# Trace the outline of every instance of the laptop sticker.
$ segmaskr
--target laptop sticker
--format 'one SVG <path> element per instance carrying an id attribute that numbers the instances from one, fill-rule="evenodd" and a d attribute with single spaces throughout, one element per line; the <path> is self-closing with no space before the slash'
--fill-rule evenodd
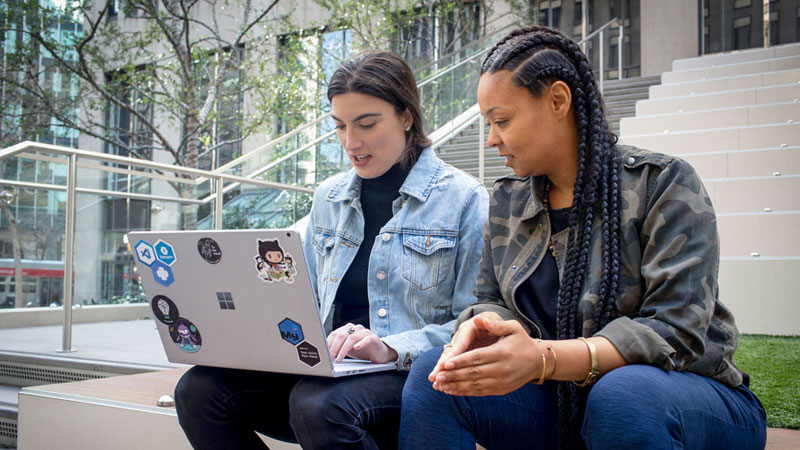
<path id="1" fill-rule="evenodd" d="M 176 325 L 170 325 L 169 330 L 170 336 L 175 344 L 182 350 L 187 352 L 194 353 L 200 350 L 202 344 L 202 340 L 199 331 L 193 323 L 187 319 L 180 317 Z"/>
<path id="2" fill-rule="evenodd" d="M 175 324 L 179 318 L 179 312 L 177 307 L 171 299 L 163 295 L 157 295 L 152 298 L 151 305 L 152 309 L 157 320 L 167 325 Z"/>
<path id="3" fill-rule="evenodd" d="M 286 318 L 278 324 L 279 331 L 282 339 L 292 344 L 292 345 L 296 345 L 300 342 L 304 340 L 304 337 L 301 325 L 292 320 L 288 318 Z"/>
<path id="4" fill-rule="evenodd" d="M 141 239 L 135 246 L 134 248 L 136 255 L 140 262 L 147 266 L 151 266 L 155 260 L 155 251 L 151 245 Z"/>
<path id="5" fill-rule="evenodd" d="M 164 286 L 167 287 L 175 281 L 174 276 L 169 266 L 165 265 L 163 262 L 156 260 L 151 266 L 151 267 L 155 281 Z"/>
<path id="6" fill-rule="evenodd" d="M 310 367 L 313 367 L 321 362 L 319 354 L 317 347 L 306 341 L 303 342 L 297 346 L 298 358 L 299 360 Z"/>
<path id="7" fill-rule="evenodd" d="M 259 278 L 266 282 L 273 282 L 282 280 L 288 283 L 293 283 L 294 277 L 297 273 L 294 265 L 292 256 L 284 251 L 280 245 L 279 240 L 257 240 L 257 256 L 254 257 Z"/>
<path id="8" fill-rule="evenodd" d="M 235 306 L 231 292 L 216 292 L 216 295 L 220 308 L 224 310 L 236 310 Z"/>
<path id="9" fill-rule="evenodd" d="M 197 246 L 198 250 L 201 257 L 207 262 L 211 264 L 217 264 L 221 259 L 222 253 L 220 248 L 217 242 L 210 238 L 202 238 L 198 240 Z"/>
<path id="10" fill-rule="evenodd" d="M 154 247 L 155 248 L 156 258 L 168 266 L 172 266 L 176 261 L 176 256 L 172 245 L 160 239 L 158 240 Z"/>

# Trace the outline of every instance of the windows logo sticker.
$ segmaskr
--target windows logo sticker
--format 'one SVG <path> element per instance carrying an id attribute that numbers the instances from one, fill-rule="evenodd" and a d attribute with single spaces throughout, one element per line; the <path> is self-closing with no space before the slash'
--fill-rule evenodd
<path id="1" fill-rule="evenodd" d="M 236 309 L 232 298 L 232 294 L 229 292 L 216 292 L 216 296 L 219 303 L 220 308 L 224 310 L 234 310 Z"/>

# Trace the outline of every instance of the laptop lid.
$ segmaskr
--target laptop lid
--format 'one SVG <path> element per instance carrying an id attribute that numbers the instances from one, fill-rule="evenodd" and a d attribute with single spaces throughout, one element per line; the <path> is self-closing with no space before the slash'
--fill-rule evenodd
<path id="1" fill-rule="evenodd" d="M 219 230 L 215 231 L 156 231 L 127 233 L 142 285 L 150 302 L 160 337 L 169 361 L 179 363 L 320 376 L 335 376 L 394 369 L 394 364 L 355 364 L 341 373 L 335 372 L 328 350 L 299 235 L 294 230 Z"/>

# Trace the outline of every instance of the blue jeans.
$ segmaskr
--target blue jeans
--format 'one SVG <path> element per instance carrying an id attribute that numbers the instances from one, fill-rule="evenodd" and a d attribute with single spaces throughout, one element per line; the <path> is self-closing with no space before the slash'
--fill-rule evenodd
<path id="1" fill-rule="evenodd" d="M 263 449 L 267 448 L 255 431 L 282 441 L 299 443 L 304 449 L 391 449 L 397 447 L 401 394 L 407 373 L 385 372 L 337 378 L 328 378 L 195 366 L 182 377 L 175 389 L 176 408 L 180 424 L 194 449 Z"/>
<path id="2" fill-rule="evenodd" d="M 731 388 L 709 378 L 686 372 L 665 371 L 651 366 L 633 365 L 619 368 L 603 376 L 590 390 L 580 435 L 588 449 L 763 449 L 766 441 L 766 415 L 757 397 L 743 385 Z M 427 377 L 441 354 L 441 348 L 429 351 L 415 362 L 403 392 L 403 406 L 400 429 L 401 449 L 445 449 L 474 450 L 476 442 L 489 449 L 551 449 L 557 446 L 557 407 L 556 384 L 551 381 L 539 386 L 528 383 L 518 390 L 502 396 L 476 397 L 462 397 L 452 396 L 433 390 Z"/>

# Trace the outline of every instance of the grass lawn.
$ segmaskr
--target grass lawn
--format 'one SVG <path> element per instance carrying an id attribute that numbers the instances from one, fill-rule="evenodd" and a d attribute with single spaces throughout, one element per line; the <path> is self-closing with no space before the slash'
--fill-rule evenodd
<path id="1" fill-rule="evenodd" d="M 768 427 L 800 429 L 800 337 L 783 337 L 760 335 L 743 335 L 734 358 L 738 367 L 751 376 L 751 389 L 759 398 L 766 408 Z"/>

